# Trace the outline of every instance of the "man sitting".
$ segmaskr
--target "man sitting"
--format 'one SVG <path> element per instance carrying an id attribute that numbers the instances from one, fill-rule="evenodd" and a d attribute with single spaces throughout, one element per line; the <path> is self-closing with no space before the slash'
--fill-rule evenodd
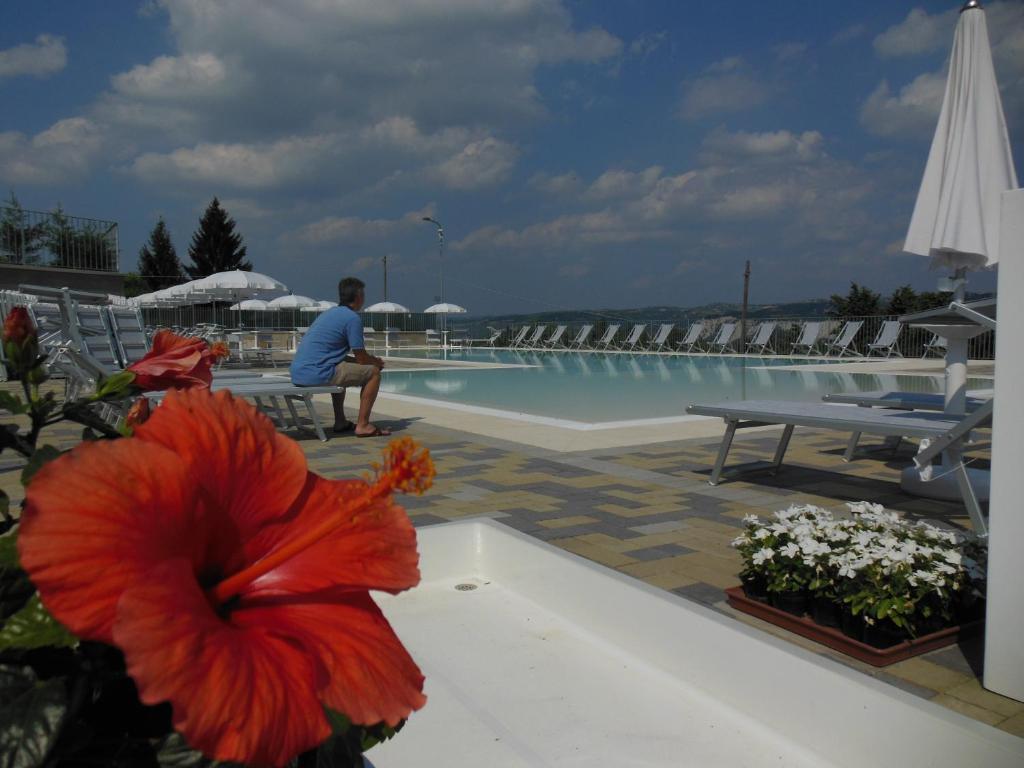
<path id="1" fill-rule="evenodd" d="M 371 410 L 378 394 L 384 360 L 366 353 L 361 320 L 357 313 L 365 302 L 364 283 L 355 277 L 346 277 L 339 282 L 339 306 L 321 313 L 311 326 L 299 345 L 290 369 L 292 381 L 299 386 L 312 386 L 329 384 L 345 388 L 358 386 L 362 388 L 357 421 L 354 426 L 356 437 L 371 437 L 391 434 L 389 430 L 377 427 L 369 421 Z M 343 406 L 345 395 L 343 391 L 332 395 L 335 420 L 333 431 L 339 433 L 353 428 L 353 424 L 345 418 Z"/>

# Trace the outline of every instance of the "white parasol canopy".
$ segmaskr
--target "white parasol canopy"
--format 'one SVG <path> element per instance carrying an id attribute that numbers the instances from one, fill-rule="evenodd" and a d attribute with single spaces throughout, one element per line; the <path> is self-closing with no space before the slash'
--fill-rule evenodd
<path id="1" fill-rule="evenodd" d="M 312 312 L 319 313 L 338 306 L 337 302 L 333 302 L 324 300 L 320 300 L 313 305 L 301 308 L 300 312 Z"/>
<path id="2" fill-rule="evenodd" d="M 404 306 L 393 302 L 379 302 L 365 308 L 361 311 L 369 313 L 392 313 L 397 314 L 402 313 L 407 314 L 411 311 Z"/>
<path id="3" fill-rule="evenodd" d="M 309 297 L 298 295 L 291 294 L 278 297 L 268 302 L 270 309 L 296 309 L 307 308 L 317 306 L 317 302 Z"/>
<path id="4" fill-rule="evenodd" d="M 276 279 L 262 273 L 240 270 L 233 270 L 213 274 L 193 282 L 193 291 L 205 294 L 209 297 L 234 299 L 259 298 L 273 298 L 288 293 L 288 287 Z"/>
<path id="5" fill-rule="evenodd" d="M 465 313 L 467 312 L 466 308 L 446 302 L 444 303 L 435 304 L 425 309 L 423 313 L 434 314 L 454 314 Z"/>
<path id="6" fill-rule="evenodd" d="M 998 261 L 1001 192 L 1018 187 L 1000 96 L 993 66 L 985 15 L 978 2 L 971 0 L 961 11 L 955 33 L 944 100 L 904 247 L 907 252 L 931 256 L 934 266 L 976 269 L 993 265 Z"/>
<path id="7" fill-rule="evenodd" d="M 266 311 L 272 309 L 266 301 L 258 299 L 248 299 L 233 305 L 228 309 L 237 311 L 241 310 L 256 311 Z"/>

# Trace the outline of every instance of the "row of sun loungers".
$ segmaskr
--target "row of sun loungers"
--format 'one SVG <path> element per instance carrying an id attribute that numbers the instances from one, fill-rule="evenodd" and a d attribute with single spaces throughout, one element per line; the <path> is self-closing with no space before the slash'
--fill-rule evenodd
<path id="1" fill-rule="evenodd" d="M 804 324 L 796 341 L 789 344 L 789 349 L 777 349 L 774 340 L 779 325 L 777 321 L 763 321 L 757 325 L 749 341 L 741 346 L 737 337 L 738 323 L 729 321 L 710 329 L 708 323 L 700 321 L 691 324 L 680 341 L 673 345 L 669 340 L 676 325 L 668 323 L 659 325 L 647 341 L 642 340 L 648 326 L 644 324 L 634 324 L 621 342 L 617 340 L 623 324 L 609 324 L 600 337 L 590 341 L 595 325 L 586 323 L 571 340 L 566 340 L 567 325 L 557 325 L 549 332 L 548 325 L 526 326 L 519 328 L 509 344 L 510 348 L 527 350 L 564 349 L 592 349 L 604 351 L 671 351 L 692 352 L 699 351 L 723 353 L 743 351 L 761 355 L 787 353 L 791 355 L 820 355 L 832 357 L 894 356 L 903 357 L 898 345 L 903 326 L 899 321 L 884 321 L 874 340 L 867 345 L 866 353 L 857 350 L 856 341 L 864 325 L 863 320 L 847 321 L 833 337 L 826 336 L 826 321 L 809 321 Z M 940 337 L 934 336 L 924 346 L 924 355 L 945 350 L 946 342 Z M 487 342 L 493 346 L 501 334 L 497 330 Z"/>
<path id="2" fill-rule="evenodd" d="M 111 375 L 142 358 L 149 351 L 150 343 L 141 314 L 137 308 L 87 303 L 106 298 L 63 289 L 25 286 L 34 293 L 48 300 L 27 305 L 28 310 L 39 331 L 41 344 L 47 349 L 50 369 L 65 376 L 70 398 L 91 390 L 100 377 Z M 265 376 L 253 371 L 218 370 L 214 372 L 212 390 L 229 389 L 239 397 L 250 399 L 282 428 L 290 426 L 304 430 L 296 406 L 304 407 L 318 439 L 326 441 L 327 437 L 311 399 L 318 394 L 342 392 L 340 388 L 331 386 L 298 387 L 285 377 Z M 158 403 L 164 394 L 155 392 L 144 396 Z M 114 422 L 121 414 L 103 414 Z"/>

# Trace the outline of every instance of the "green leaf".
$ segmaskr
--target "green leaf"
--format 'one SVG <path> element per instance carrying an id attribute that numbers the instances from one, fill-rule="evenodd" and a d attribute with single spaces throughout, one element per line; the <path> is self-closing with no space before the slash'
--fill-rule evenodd
<path id="1" fill-rule="evenodd" d="M 28 412 L 28 406 L 24 404 L 19 396 L 13 393 L 6 391 L 0 391 L 0 409 L 7 411 L 13 414 L 22 414 Z"/>
<path id="2" fill-rule="evenodd" d="M 38 681 L 30 668 L 0 666 L 0 764 L 6 768 L 35 768 L 42 766 L 57 740 L 67 713 L 67 697 L 64 683 L 59 677 L 44 682 Z"/>
<path id="3" fill-rule="evenodd" d="M 47 463 L 60 456 L 62 452 L 54 446 L 50 445 L 44 445 L 37 448 L 22 471 L 21 477 L 21 481 L 23 485 L 27 486 L 35 474 Z"/>
<path id="4" fill-rule="evenodd" d="M 114 374 L 102 380 L 99 384 L 93 399 L 115 398 L 124 397 L 133 394 L 132 389 L 132 384 L 136 377 L 134 372 L 126 370 Z"/>
<path id="5" fill-rule="evenodd" d="M 17 548 L 17 528 L 0 537 L 0 568 L 19 568 Z M 5 499 L 6 501 L 6 494 L 4 494 Z"/>
<path id="6" fill-rule="evenodd" d="M 78 643 L 77 638 L 65 629 L 44 607 L 37 593 L 28 602 L 23 608 L 9 617 L 0 629 L 0 651 L 11 648 L 30 649 L 45 647 L 72 647 Z"/>
<path id="7" fill-rule="evenodd" d="M 157 763 L 162 768 L 229 768 L 238 764 L 218 761 L 207 758 L 200 752 L 191 748 L 180 734 L 173 733 L 154 744 Z"/>

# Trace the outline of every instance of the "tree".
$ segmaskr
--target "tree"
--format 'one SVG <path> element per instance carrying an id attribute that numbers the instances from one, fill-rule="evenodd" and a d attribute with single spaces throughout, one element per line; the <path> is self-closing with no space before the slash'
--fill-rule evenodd
<path id="1" fill-rule="evenodd" d="M 874 292 L 869 289 L 854 282 L 846 296 L 835 294 L 830 297 L 831 305 L 829 312 L 829 316 L 841 318 L 875 315 L 881 314 L 881 299 L 880 294 Z"/>
<path id="2" fill-rule="evenodd" d="M 215 197 L 209 205 L 200 221 L 199 227 L 193 235 L 188 254 L 194 265 L 186 265 L 185 269 L 193 279 L 224 271 L 233 270 L 251 271 L 253 265 L 245 260 L 246 252 L 242 237 L 235 233 L 235 222 L 220 205 L 219 200 Z"/>
<path id="3" fill-rule="evenodd" d="M 888 303 L 887 314 L 892 315 L 903 315 L 918 311 L 919 305 L 919 297 L 909 284 L 897 288 L 890 297 Z"/>
<path id="4" fill-rule="evenodd" d="M 138 269 L 139 275 L 148 286 L 149 291 L 154 291 L 181 283 L 184 277 L 182 268 L 165 222 L 161 216 L 151 232 L 149 242 L 139 250 Z"/>
<path id="5" fill-rule="evenodd" d="M 124 274 L 123 293 L 125 297 L 131 297 L 138 296 L 150 292 L 150 288 L 142 276 L 134 272 L 129 272 Z"/>
<path id="6" fill-rule="evenodd" d="M 2 210 L 0 218 L 0 260 L 18 264 L 33 264 L 38 262 L 45 228 L 39 224 L 29 224 L 30 216 L 23 209 L 12 191 L 8 200 Z"/>

